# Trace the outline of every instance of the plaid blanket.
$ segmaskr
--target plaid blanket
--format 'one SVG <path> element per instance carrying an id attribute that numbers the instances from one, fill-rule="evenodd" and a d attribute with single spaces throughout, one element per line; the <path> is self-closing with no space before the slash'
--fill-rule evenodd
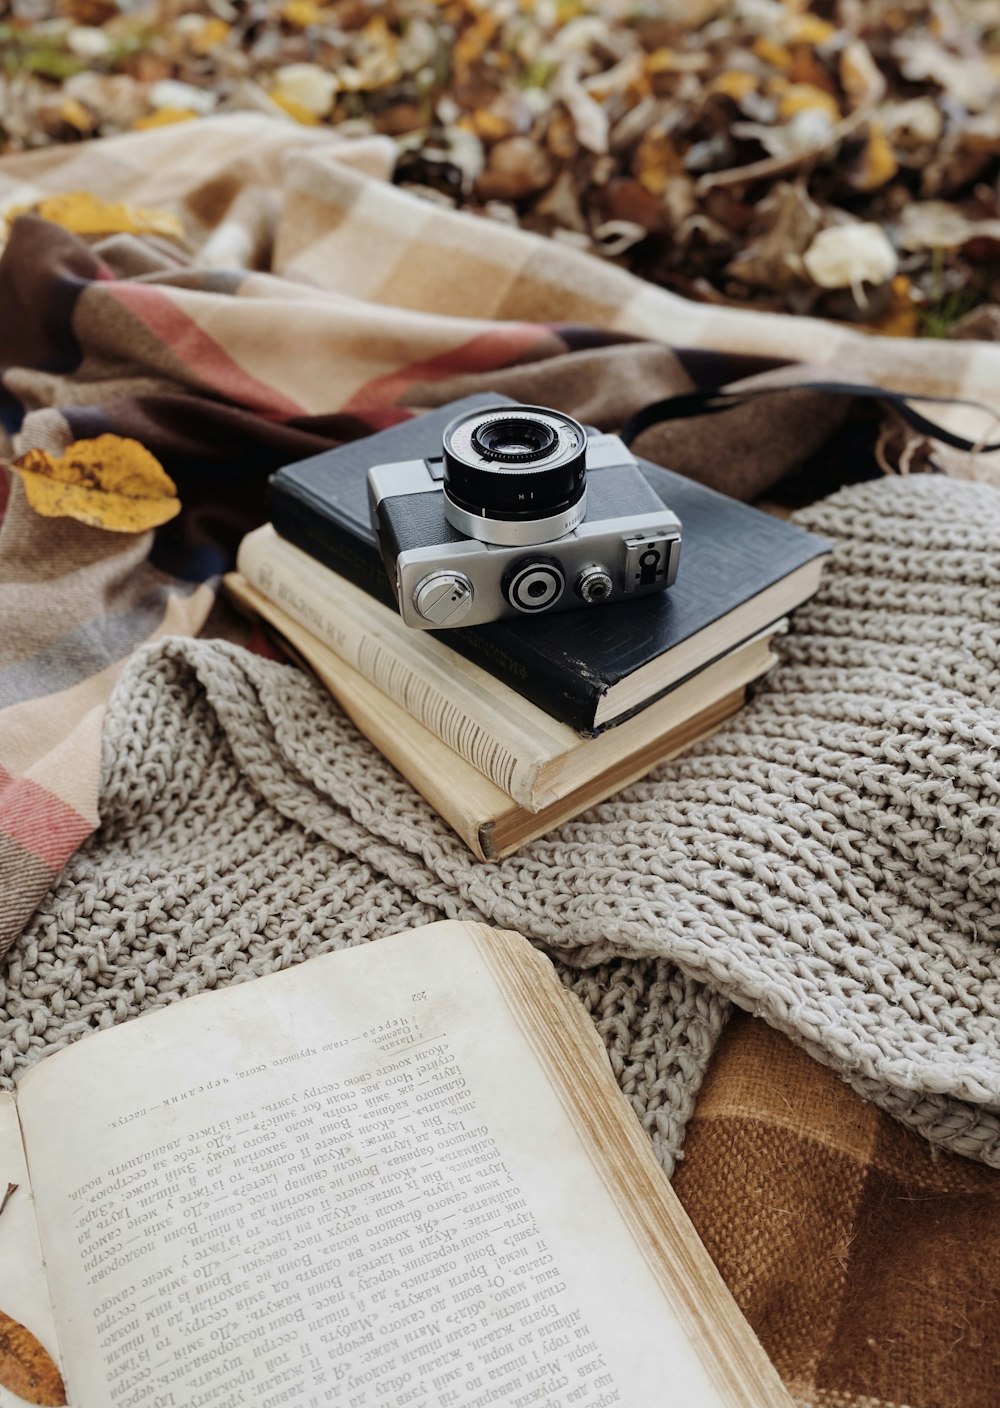
<path id="1" fill-rule="evenodd" d="M 101 723 L 110 688 L 137 646 L 162 635 L 233 630 L 215 607 L 216 584 L 244 531 L 262 519 L 265 475 L 277 465 L 485 388 L 564 409 L 613 430 L 637 407 L 675 391 L 744 382 L 806 363 L 909 392 L 967 398 L 1000 412 L 1000 347 L 884 341 L 818 323 L 690 304 L 568 248 L 417 200 L 391 186 L 392 145 L 380 138 L 347 143 L 330 134 L 243 114 L 199 122 L 196 148 L 185 126 L 0 160 L 0 210 L 30 209 L 50 193 L 76 191 L 180 216 L 183 237 L 99 230 L 84 237 L 29 212 L 13 220 L 0 267 L 0 407 L 11 453 L 34 447 L 56 450 L 106 431 L 139 439 L 158 456 L 178 485 L 184 513 L 155 534 L 121 535 L 31 513 L 12 479 L 0 540 L 0 953 L 13 942 L 66 860 L 96 825 Z M 810 1094 L 793 1119 L 776 1107 L 758 1027 L 735 1028 L 695 1122 L 679 1184 L 719 1263 L 802 1400 L 848 1408 L 992 1403 L 967 1373 L 963 1325 L 976 1324 L 974 1352 L 993 1367 L 998 1355 L 969 1299 L 997 1295 L 995 1174 L 941 1158 L 849 1093 L 815 1080 L 806 1058 L 778 1046 Z M 648 430 L 636 450 L 750 499 L 809 466 L 808 494 L 868 461 L 874 436 L 886 465 L 916 466 L 927 454 L 865 408 L 800 389 L 711 418 Z M 987 460 L 936 451 L 939 464 L 973 478 L 994 474 Z M 937 416 L 975 440 L 990 428 L 964 406 Z M 916 1276 L 930 1277 L 934 1292 L 912 1292 Z M 879 1260 L 891 1246 L 898 1255 L 883 1277 Z M 787 1313 L 801 1291 L 801 1315 Z"/>

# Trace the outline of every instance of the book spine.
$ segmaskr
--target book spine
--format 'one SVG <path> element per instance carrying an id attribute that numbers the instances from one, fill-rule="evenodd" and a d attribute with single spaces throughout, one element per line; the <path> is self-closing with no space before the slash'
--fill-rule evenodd
<path id="1" fill-rule="evenodd" d="M 515 649 L 512 645 L 515 633 L 502 622 L 489 626 L 447 631 L 449 647 L 522 695 L 559 722 L 565 723 L 585 737 L 596 733 L 595 719 L 603 688 L 582 669 L 564 664 L 555 650 L 535 649 L 523 636 Z M 287 486 L 273 480 L 269 495 L 269 517 L 280 535 L 395 611 L 396 605 L 377 547 L 362 540 L 340 524 L 320 506 L 305 502 Z"/>
<path id="2" fill-rule="evenodd" d="M 407 659 L 392 639 L 371 631 L 340 603 L 336 603 L 322 581 L 313 581 L 277 542 L 251 534 L 240 546 L 237 565 L 250 584 L 328 646 L 337 655 L 522 807 L 534 811 L 550 799 L 536 795 L 536 779 L 549 754 L 546 750 L 525 752 L 528 745 L 513 722 L 507 731 L 491 700 L 460 674 L 448 675 L 421 659 Z"/>

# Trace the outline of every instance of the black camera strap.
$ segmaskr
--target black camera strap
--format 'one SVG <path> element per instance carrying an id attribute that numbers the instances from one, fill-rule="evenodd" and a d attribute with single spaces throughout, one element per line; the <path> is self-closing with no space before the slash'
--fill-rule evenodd
<path id="1" fill-rule="evenodd" d="M 903 393 L 868 384 L 804 380 L 742 389 L 714 388 L 679 394 L 651 403 L 629 416 L 619 434 L 628 447 L 642 431 L 660 423 L 718 413 L 761 397 L 792 391 L 813 391 L 882 401 L 892 406 L 907 424 L 923 435 L 960 450 L 984 453 L 1000 451 L 1000 442 L 976 443 L 935 423 L 915 408 L 913 401 L 975 408 L 997 421 L 1000 417 L 981 403 L 962 399 L 922 393 Z"/>

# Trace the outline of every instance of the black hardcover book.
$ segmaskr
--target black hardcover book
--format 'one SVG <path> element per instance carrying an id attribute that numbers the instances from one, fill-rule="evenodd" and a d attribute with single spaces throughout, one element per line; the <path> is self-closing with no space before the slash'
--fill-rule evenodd
<path id="1" fill-rule="evenodd" d="M 582 733 L 595 733 L 622 720 L 779 619 L 815 592 L 828 544 L 799 528 L 641 459 L 640 468 L 661 499 L 682 520 L 683 540 L 678 577 L 671 589 L 626 603 L 436 632 L 438 638 Z M 440 454 L 442 431 L 455 414 L 509 401 L 508 397 L 487 394 L 465 398 L 400 425 L 282 468 L 272 477 L 269 490 L 269 516 L 279 534 L 393 608 L 395 601 L 370 522 L 366 475 L 372 465 Z"/>

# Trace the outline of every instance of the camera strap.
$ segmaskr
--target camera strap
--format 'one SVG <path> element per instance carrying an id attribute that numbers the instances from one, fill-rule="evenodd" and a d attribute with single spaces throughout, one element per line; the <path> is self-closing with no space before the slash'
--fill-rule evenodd
<path id="1" fill-rule="evenodd" d="M 895 392 L 879 386 L 841 382 L 804 380 L 793 382 L 740 389 L 714 388 L 679 394 L 651 403 L 629 416 L 619 433 L 627 447 L 645 430 L 660 423 L 718 413 L 762 397 L 792 391 L 813 391 L 882 401 L 892 406 L 906 423 L 924 436 L 964 451 L 987 453 L 1000 451 L 1000 441 L 989 443 L 974 442 L 937 424 L 915 408 L 913 401 L 974 408 L 985 413 L 994 421 L 1000 419 L 997 414 L 979 402 L 937 395 Z"/>

